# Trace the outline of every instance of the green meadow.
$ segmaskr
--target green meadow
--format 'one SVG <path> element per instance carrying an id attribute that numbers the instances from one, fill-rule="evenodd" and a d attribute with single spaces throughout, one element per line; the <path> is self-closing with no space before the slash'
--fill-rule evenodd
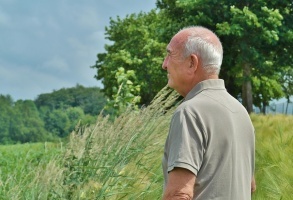
<path id="1" fill-rule="evenodd" d="M 114 120 L 101 116 L 97 118 L 96 124 L 85 128 L 80 126 L 77 132 L 73 132 L 67 142 L 49 143 L 40 143 L 16 145 L 0 146 L 0 200 L 18 200 L 26 199 L 30 200 L 65 199 L 75 200 L 90 199 L 143 199 L 150 200 L 161 199 L 163 180 L 161 165 L 162 151 L 177 97 L 168 90 L 163 90 L 153 101 L 151 105 L 138 111 L 128 111 Z M 253 199 L 258 200 L 263 199 L 267 200 L 274 199 L 292 199 L 293 181 L 292 159 L 293 155 L 293 131 L 292 127 L 293 116 L 279 115 L 260 115 L 252 114 L 251 118 L 256 129 L 256 171 L 257 191 L 253 195 Z"/>

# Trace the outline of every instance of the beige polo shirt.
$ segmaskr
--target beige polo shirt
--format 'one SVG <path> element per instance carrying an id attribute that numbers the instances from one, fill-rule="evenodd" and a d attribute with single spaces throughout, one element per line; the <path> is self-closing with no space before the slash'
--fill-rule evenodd
<path id="1" fill-rule="evenodd" d="M 176 110 L 172 118 L 169 133 L 165 145 L 163 161 L 163 170 L 166 185 L 168 173 L 176 167 L 188 169 L 196 175 L 196 181 L 194 199 L 241 200 L 247 200 L 251 199 L 251 182 L 254 171 L 255 141 L 254 129 L 249 116 L 244 107 L 233 97 L 226 91 L 223 80 L 219 79 L 202 81 L 198 84 L 189 92 L 184 101 Z"/>

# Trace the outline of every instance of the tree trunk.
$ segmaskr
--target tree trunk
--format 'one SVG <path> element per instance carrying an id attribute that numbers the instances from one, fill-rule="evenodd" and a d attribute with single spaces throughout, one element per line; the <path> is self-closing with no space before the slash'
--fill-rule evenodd
<path id="1" fill-rule="evenodd" d="M 287 96 L 287 102 L 285 114 L 288 114 L 288 109 L 290 101 L 290 96 Z"/>
<path id="2" fill-rule="evenodd" d="M 266 108 L 268 105 L 264 100 L 262 103 L 262 113 L 265 114 L 266 114 Z"/>
<path id="3" fill-rule="evenodd" d="M 251 68 L 249 64 L 245 63 L 243 66 L 243 76 L 244 80 L 242 86 L 242 98 L 243 104 L 246 109 L 249 112 L 247 113 L 252 113 L 253 111 L 253 101 L 252 92 L 251 75 Z"/>

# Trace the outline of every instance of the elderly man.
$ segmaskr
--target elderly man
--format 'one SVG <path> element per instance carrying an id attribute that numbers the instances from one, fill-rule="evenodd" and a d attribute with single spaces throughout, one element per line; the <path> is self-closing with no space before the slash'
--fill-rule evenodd
<path id="1" fill-rule="evenodd" d="M 203 27 L 198 26 L 185 28 L 177 33 L 171 40 L 167 47 L 167 55 L 163 63 L 162 68 L 168 72 L 168 85 L 184 97 L 183 103 L 178 107 L 173 115 L 168 136 L 165 145 L 163 161 L 163 169 L 165 181 L 163 200 L 186 199 L 206 200 L 210 199 L 225 200 L 247 200 L 251 199 L 251 193 L 255 190 L 254 173 L 255 140 L 254 129 L 249 116 L 244 107 L 226 91 L 224 83 L 218 76 L 222 62 L 223 55 L 223 51 L 221 43 L 217 36 L 211 31 Z"/>

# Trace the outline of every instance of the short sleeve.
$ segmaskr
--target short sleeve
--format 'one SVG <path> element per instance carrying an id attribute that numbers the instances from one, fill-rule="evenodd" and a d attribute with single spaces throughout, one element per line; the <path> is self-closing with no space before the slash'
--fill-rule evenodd
<path id="1" fill-rule="evenodd" d="M 172 119 L 168 139 L 168 147 L 166 151 L 168 163 L 168 172 L 172 171 L 176 167 L 184 168 L 189 170 L 197 175 L 202 163 L 205 150 L 205 144 L 204 146 L 205 137 L 204 139 L 205 134 L 203 133 L 202 128 L 198 119 L 193 115 L 185 109 L 181 109 L 175 113 Z"/>

